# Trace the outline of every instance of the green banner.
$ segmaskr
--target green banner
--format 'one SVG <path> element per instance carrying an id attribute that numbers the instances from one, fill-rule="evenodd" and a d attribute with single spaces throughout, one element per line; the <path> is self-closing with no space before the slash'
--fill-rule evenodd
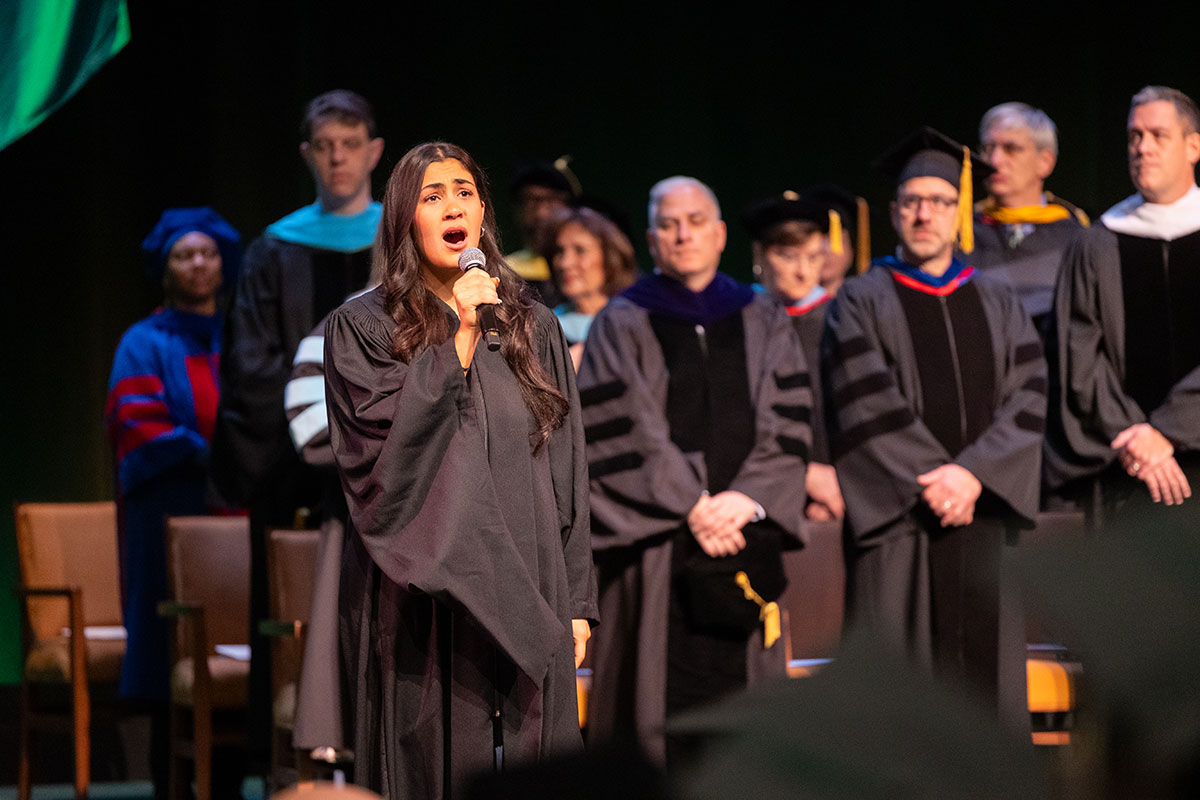
<path id="1" fill-rule="evenodd" d="M 4 0 L 0 5 L 0 150 L 34 128 L 75 93 L 93 74 L 130 40 L 130 27 L 125 0 Z"/>

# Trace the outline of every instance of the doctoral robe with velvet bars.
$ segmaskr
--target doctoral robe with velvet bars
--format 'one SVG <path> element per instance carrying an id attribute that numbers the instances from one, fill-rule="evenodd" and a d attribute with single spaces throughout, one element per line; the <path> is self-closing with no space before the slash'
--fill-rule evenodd
<path id="1" fill-rule="evenodd" d="M 1020 725 L 1023 705 L 1023 634 L 1017 619 L 1002 608 L 1001 561 L 1004 546 L 1038 511 L 1041 442 L 1045 424 L 1047 380 L 1041 341 L 1012 289 L 956 261 L 944 286 L 929 285 L 915 269 L 895 259 L 882 259 L 866 273 L 848 280 L 828 310 L 823 352 L 830 441 L 847 510 L 848 605 L 851 618 L 935 669 L 967 680 L 999 698 L 1002 714 Z M 925 503 L 917 476 L 950 462 L 966 468 L 983 484 L 972 524 L 944 529 Z"/>
<path id="2" fill-rule="evenodd" d="M 219 402 L 217 377 L 222 321 L 219 315 L 199 315 L 162 308 L 132 326 L 121 339 L 114 357 L 105 414 L 110 441 L 115 455 L 124 623 L 128 634 L 120 688 L 123 696 L 162 701 L 167 700 L 169 664 L 167 623 L 157 615 L 157 604 L 167 599 L 166 551 L 164 522 L 167 515 L 203 514 L 208 511 L 206 492 L 209 452 Z"/>
<path id="3" fill-rule="evenodd" d="M 685 705 L 698 700 L 698 692 L 711 678 L 710 700 L 723 691 L 785 670 L 781 641 L 764 651 L 761 631 L 738 638 L 703 632 L 681 618 L 680 547 L 697 549 L 685 519 L 703 491 L 737 490 L 759 503 L 766 516 L 759 525 L 782 537 L 797 539 L 803 515 L 805 465 L 810 446 L 811 383 L 798 340 L 782 307 L 719 273 L 711 286 L 693 297 L 661 275 L 648 277 L 600 311 L 589 333 L 579 373 L 590 468 L 593 531 L 604 621 L 593 637 L 594 680 L 589 705 L 589 741 L 633 736 L 657 762 L 667 760 L 669 743 L 662 730 L 672 703 Z"/>

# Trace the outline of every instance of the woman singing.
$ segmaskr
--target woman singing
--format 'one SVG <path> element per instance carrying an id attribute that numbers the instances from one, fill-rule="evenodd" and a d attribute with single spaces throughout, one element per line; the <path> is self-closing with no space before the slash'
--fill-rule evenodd
<path id="1" fill-rule="evenodd" d="M 532 301 L 521 281 L 503 262 L 483 172 L 465 151 L 448 143 L 426 143 L 408 151 L 392 173 L 385 194 L 377 258 L 381 260 L 384 284 L 334 311 L 325 332 L 331 441 L 350 512 L 339 602 L 341 646 L 348 682 L 356 781 L 392 798 L 439 798 L 459 791 L 474 772 L 514 761 L 527 762 L 580 747 L 574 674 L 597 613 L 588 528 L 588 485 L 579 403 L 568 346 L 551 311 Z M 475 309 L 495 303 L 503 347 L 494 353 L 481 344 Z M 491 279 L 483 270 L 458 271 L 458 256 L 469 247 L 479 247 L 500 277 Z"/>

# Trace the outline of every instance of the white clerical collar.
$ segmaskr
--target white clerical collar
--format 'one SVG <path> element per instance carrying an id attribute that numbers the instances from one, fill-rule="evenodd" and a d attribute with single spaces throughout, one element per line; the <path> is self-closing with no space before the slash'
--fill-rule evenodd
<path id="1" fill-rule="evenodd" d="M 1170 241 L 1200 230 L 1200 187 L 1193 185 L 1183 197 L 1171 204 L 1157 204 L 1146 202 L 1140 194 L 1132 195 L 1111 208 L 1101 216 L 1101 221 L 1105 227 L 1117 233 Z"/>

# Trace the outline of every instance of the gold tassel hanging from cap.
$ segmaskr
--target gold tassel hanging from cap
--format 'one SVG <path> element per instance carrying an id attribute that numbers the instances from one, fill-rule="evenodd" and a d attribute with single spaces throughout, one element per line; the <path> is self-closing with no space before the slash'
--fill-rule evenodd
<path id="1" fill-rule="evenodd" d="M 842 223 L 840 215 L 835 209 L 829 209 L 828 213 L 829 219 L 829 237 L 832 253 L 838 255 L 842 255 L 844 251 L 843 242 Z"/>
<path id="2" fill-rule="evenodd" d="M 973 250 L 974 245 L 973 236 L 973 215 L 972 168 L 969 147 L 963 145 L 963 164 L 960 176 L 959 198 L 957 215 L 958 221 L 960 248 L 964 254 L 970 254 Z"/>
<path id="3" fill-rule="evenodd" d="M 861 197 L 856 197 L 857 213 L 857 237 L 855 257 L 856 261 L 856 273 L 861 274 L 866 272 L 870 265 L 870 230 L 869 207 L 867 201 Z"/>
<path id="4" fill-rule="evenodd" d="M 562 155 L 553 162 L 554 167 L 567 181 L 571 187 L 573 196 L 577 198 L 582 195 L 582 187 L 580 182 L 569 166 L 572 159 L 572 155 Z"/>
<path id="5" fill-rule="evenodd" d="M 742 590 L 746 599 L 754 602 L 760 607 L 759 620 L 764 624 L 764 634 L 763 645 L 764 649 L 769 649 L 780 637 L 782 632 L 780 608 L 776 602 L 767 602 L 759 595 L 752 588 L 747 574 L 743 571 L 738 571 L 735 576 L 735 581 Z"/>

